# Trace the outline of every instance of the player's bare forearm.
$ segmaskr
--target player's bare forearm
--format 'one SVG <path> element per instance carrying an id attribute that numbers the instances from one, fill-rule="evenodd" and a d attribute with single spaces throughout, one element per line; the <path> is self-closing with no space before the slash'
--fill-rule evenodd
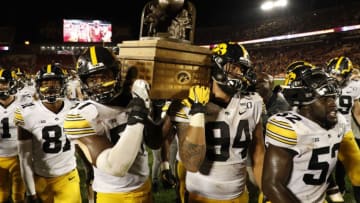
<path id="1" fill-rule="evenodd" d="M 113 146 L 109 140 L 104 136 L 86 136 L 88 137 L 83 137 L 78 139 L 76 142 L 85 155 L 85 156 L 87 159 L 92 165 L 96 165 L 96 160 L 100 153 L 106 149 L 110 148 Z"/>
<path id="2" fill-rule="evenodd" d="M 170 151 L 170 146 L 176 134 L 175 129 L 176 129 L 171 122 L 170 118 L 168 116 L 166 117 L 165 117 L 162 130 L 163 137 L 161 149 L 161 157 L 162 161 L 169 161 Z"/>
<path id="3" fill-rule="evenodd" d="M 192 172 L 194 172 L 198 171 L 204 159 L 206 151 L 206 149 L 205 145 L 201 145 L 192 143 L 185 140 L 182 145 L 180 152 L 180 156 L 183 163 L 186 169 Z"/>
<path id="4" fill-rule="evenodd" d="M 265 148 L 262 125 L 262 122 L 259 122 L 256 127 L 253 134 L 254 134 L 254 137 L 252 142 L 250 152 L 251 150 L 253 155 L 252 157 L 254 165 L 253 170 L 256 182 L 257 183 L 259 188 L 261 189 L 262 172 L 263 168 L 265 152 Z"/>
<path id="5" fill-rule="evenodd" d="M 198 171 L 205 157 L 206 153 L 206 152 L 205 129 L 200 127 L 195 127 L 188 125 L 178 125 L 178 129 L 177 133 L 179 137 L 179 152 L 181 160 L 183 163 L 186 169 L 192 172 L 194 172 Z"/>
<path id="6" fill-rule="evenodd" d="M 267 149 L 265 154 L 264 163 L 264 167 L 262 177 L 262 189 L 264 194 L 271 202 L 292 203 L 296 203 L 300 202 L 294 193 L 291 192 L 287 187 L 291 174 L 293 166 L 293 159 L 294 153 L 284 148 L 274 146 L 270 144 Z"/>
<path id="7" fill-rule="evenodd" d="M 288 190 L 288 188 L 280 183 L 277 183 L 270 186 L 271 190 L 267 189 L 266 197 L 267 196 L 271 202 L 292 203 L 300 203 L 300 202 L 292 192 Z"/>

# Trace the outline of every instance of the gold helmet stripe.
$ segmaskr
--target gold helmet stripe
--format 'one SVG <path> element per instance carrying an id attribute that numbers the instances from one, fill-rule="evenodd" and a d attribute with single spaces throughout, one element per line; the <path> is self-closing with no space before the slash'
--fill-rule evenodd
<path id="1" fill-rule="evenodd" d="M 48 64 L 47 67 L 47 73 L 51 73 L 51 64 Z"/>
<path id="2" fill-rule="evenodd" d="M 0 71 L 0 77 L 4 77 L 1 75 L 3 75 L 4 69 L 1 68 Z"/>
<path id="3" fill-rule="evenodd" d="M 239 45 L 241 48 L 244 54 L 244 57 L 249 57 L 248 51 L 247 51 L 243 45 L 239 44 Z"/>
<path id="4" fill-rule="evenodd" d="M 92 65 L 94 65 L 98 64 L 98 59 L 97 61 L 95 46 L 91 46 L 93 47 L 90 47 L 90 57 Z"/>
<path id="5" fill-rule="evenodd" d="M 344 58 L 342 55 L 338 60 L 335 66 L 335 70 L 340 71 L 340 66 L 341 62 L 345 59 Z"/>
<path id="6" fill-rule="evenodd" d="M 16 71 L 13 70 L 11 73 L 11 76 L 16 79 L 17 79 Z"/>

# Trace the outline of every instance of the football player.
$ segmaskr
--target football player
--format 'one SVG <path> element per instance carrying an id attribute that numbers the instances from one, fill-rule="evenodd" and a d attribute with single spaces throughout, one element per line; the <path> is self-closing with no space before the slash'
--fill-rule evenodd
<path id="1" fill-rule="evenodd" d="M 64 123 L 65 133 L 72 139 L 76 141 L 92 165 L 94 171 L 93 190 L 96 191 L 96 202 L 102 203 L 125 202 L 152 202 L 151 185 L 149 176 L 148 155 L 144 143 L 150 147 L 155 149 L 160 147 L 162 138 L 161 131 L 161 127 L 154 124 L 148 117 L 151 103 L 149 97 L 149 84 L 143 80 L 135 80 L 131 88 L 132 98 L 127 106 L 122 106 L 122 101 L 129 99 L 122 97 L 121 90 L 120 82 L 119 65 L 114 56 L 109 50 L 103 47 L 98 47 L 92 46 L 85 51 L 79 58 L 77 64 L 77 69 L 83 89 L 90 99 L 82 102 L 69 112 Z"/>
<path id="2" fill-rule="evenodd" d="M 21 97 L 25 96 L 32 97 L 36 91 L 34 85 L 29 84 L 28 80 L 24 71 L 23 72 L 20 68 L 16 68 L 18 69 L 12 71 L 12 74 L 16 82 L 17 95 L 21 96 Z"/>
<path id="3" fill-rule="evenodd" d="M 70 70 L 67 82 L 67 98 L 73 101 L 80 101 L 84 99 L 84 96 L 81 90 L 81 87 L 80 80 L 77 75 L 75 70 Z"/>
<path id="4" fill-rule="evenodd" d="M 12 76 L 11 71 L 0 67 L 0 118 L 1 122 L 0 123 L 0 202 L 6 202 L 9 198 L 11 191 L 11 196 L 12 202 L 17 203 L 24 202 L 25 196 L 25 187 L 23 181 L 21 177 L 19 159 L 18 160 L 17 137 L 17 129 L 13 121 L 16 108 L 20 103 L 25 102 L 21 97 L 14 96 L 16 90 L 14 78 Z"/>
<path id="5" fill-rule="evenodd" d="M 63 122 L 66 114 L 70 109 L 72 104 L 69 100 L 65 99 L 65 83 L 66 79 L 62 70 L 58 64 L 49 64 L 37 72 L 35 81 L 36 85 L 37 98 L 32 102 L 19 106 L 15 113 L 15 122 L 18 126 L 19 152 L 22 176 L 24 180 L 29 201 L 37 201 L 39 198 L 43 203 L 50 202 L 81 202 L 80 183 L 78 172 L 76 168 L 75 150 L 74 146 L 66 136 L 63 131 Z"/>
<path id="6" fill-rule="evenodd" d="M 261 176 L 263 164 L 264 146 L 261 117 L 263 101 L 257 93 L 248 91 L 250 87 L 254 86 L 256 78 L 247 50 L 241 45 L 230 42 L 225 42 L 217 45 L 213 50 L 213 63 L 211 88 L 203 86 L 194 86 L 190 88 L 188 98 L 177 104 L 173 103 L 168 111 L 176 127 L 179 143 L 179 157 L 186 170 L 186 189 L 188 193 L 187 202 L 248 202 L 248 194 L 246 190 L 246 181 L 247 177 L 246 162 L 248 158 L 252 159 L 254 173 L 257 185 L 261 188 Z"/>
<path id="7" fill-rule="evenodd" d="M 338 112 L 342 114 L 345 118 L 347 123 L 351 129 L 351 124 L 352 114 L 355 121 L 360 122 L 360 100 L 359 102 L 360 94 L 360 81 L 355 79 L 354 81 L 350 79 L 353 70 L 353 66 L 351 61 L 348 57 L 344 56 L 340 56 L 331 59 L 327 64 L 326 71 L 339 82 L 341 90 L 342 88 L 341 95 L 337 98 L 336 103 L 338 108 Z M 336 182 L 338 185 L 341 192 L 344 193 L 345 191 L 345 173 L 344 168 L 340 162 L 338 162 L 335 172 Z M 358 202 L 360 202 L 360 194 L 356 196 Z M 360 140 L 360 137 L 355 137 L 356 139 Z M 355 136 L 359 136 L 358 134 L 354 134 Z"/>
<path id="8" fill-rule="evenodd" d="M 171 144 L 168 139 L 164 139 L 161 148 L 152 151 L 153 157 L 152 170 L 151 168 L 152 174 L 151 173 L 152 181 L 152 186 L 153 192 L 157 192 L 159 187 L 159 176 L 164 189 L 170 189 L 176 186 L 175 178 L 171 170 L 174 169 L 176 152 L 175 153 L 172 147 L 171 149 L 169 144 Z M 154 102 L 154 106 L 157 106 L 157 112 L 154 112 L 155 117 L 156 117 L 160 120 L 165 120 L 165 115 L 166 117 L 166 112 L 171 103 L 170 101 L 160 100 Z M 173 165 L 170 165 L 168 156 L 172 151 L 174 155 Z M 169 175 L 171 177 L 173 182 L 169 183 L 168 179 Z M 168 133 L 163 131 L 163 135 Z M 167 138 L 171 136 L 165 136 Z M 168 168 L 164 168 L 165 165 Z M 177 152 L 177 147 L 176 150 Z"/>
<path id="9" fill-rule="evenodd" d="M 267 118 L 276 113 L 286 111 L 290 109 L 289 105 L 283 96 L 281 92 L 281 90 L 275 91 L 274 90 L 274 81 L 272 76 L 264 72 L 259 72 L 261 73 L 257 73 L 256 88 L 256 90 L 263 99 L 266 107 L 266 113 L 263 117 L 263 121 L 265 126 L 266 124 Z"/>
<path id="10" fill-rule="evenodd" d="M 165 116 L 163 124 L 162 132 L 165 138 L 162 145 L 161 150 L 161 161 L 160 167 L 161 181 L 164 188 L 175 188 L 176 196 L 176 203 L 185 203 L 185 184 L 186 170 L 179 158 L 178 149 L 178 138 L 176 135 L 176 126 L 172 123 L 171 119 L 170 114 Z M 175 113 L 172 114 L 175 115 Z"/>
<path id="11" fill-rule="evenodd" d="M 266 130 L 265 143 L 267 147 L 264 164 L 262 184 L 264 193 L 271 202 L 324 202 L 329 178 L 338 158 L 344 163 L 351 181 L 356 185 L 360 185 L 359 172 L 360 151 L 356 144 L 351 130 L 346 124 L 346 120 L 342 115 L 338 114 L 335 99 L 340 93 L 337 82 L 320 69 L 316 68 L 301 67 L 307 65 L 301 65 L 292 72 L 292 77 L 288 77 L 283 93 L 290 105 L 298 107 L 291 111 L 277 114 L 269 118 Z"/>

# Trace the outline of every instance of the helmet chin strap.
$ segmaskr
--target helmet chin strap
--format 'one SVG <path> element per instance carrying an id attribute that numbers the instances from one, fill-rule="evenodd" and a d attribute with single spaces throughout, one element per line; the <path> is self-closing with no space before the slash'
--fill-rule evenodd
<path id="1" fill-rule="evenodd" d="M 117 91 L 119 92 L 112 90 L 109 91 L 97 94 L 93 94 L 89 96 L 95 101 L 103 104 L 108 104 L 112 102 L 121 92 L 122 91 Z"/>
<path id="2" fill-rule="evenodd" d="M 120 85 L 117 79 L 109 81 L 97 85 L 95 86 L 89 87 L 86 83 L 84 89 L 87 93 L 91 99 L 95 101 L 103 104 L 107 104 L 109 103 L 116 97 L 121 93 Z M 101 92 L 95 91 L 96 88 L 106 88 L 108 89 L 103 89 Z M 93 93 L 96 92 L 98 93 Z"/>
<path id="3" fill-rule="evenodd" d="M 63 101 L 64 99 L 65 98 L 56 96 L 52 96 L 44 97 L 46 96 L 41 96 L 41 101 L 44 102 L 52 104 L 52 103 L 56 103 L 58 101 Z"/>
<path id="4" fill-rule="evenodd" d="M 113 97 L 114 93 L 113 91 L 109 91 L 107 92 L 106 92 L 98 94 L 94 94 L 91 96 L 95 99 L 94 100 L 100 103 L 107 103 L 111 101 Z"/>
<path id="5" fill-rule="evenodd" d="M 225 92 L 227 94 L 231 96 L 232 96 L 239 91 L 237 90 L 232 88 L 227 85 L 222 84 L 218 83 L 219 86 L 221 90 Z"/>
<path id="6" fill-rule="evenodd" d="M 220 89 L 226 93 L 226 94 L 231 95 L 231 96 L 235 94 L 235 93 L 240 91 L 242 86 L 241 81 L 235 80 L 227 80 L 224 82 L 222 82 L 218 80 L 214 77 L 211 78 L 219 85 Z"/>

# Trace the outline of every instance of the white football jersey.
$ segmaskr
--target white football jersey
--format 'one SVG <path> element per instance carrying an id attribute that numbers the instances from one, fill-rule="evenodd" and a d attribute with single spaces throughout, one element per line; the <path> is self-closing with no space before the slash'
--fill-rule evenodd
<path id="1" fill-rule="evenodd" d="M 60 112 L 54 113 L 47 108 L 38 100 L 31 103 L 20 105 L 15 112 L 15 123 L 31 133 L 32 133 L 33 165 L 34 173 L 41 176 L 48 177 L 56 177 L 67 173 L 76 168 L 75 150 L 74 145 L 65 135 L 63 131 L 63 123 L 66 115 L 72 105 L 68 100 L 64 100 L 64 104 Z"/>
<path id="2" fill-rule="evenodd" d="M 74 139 L 87 136 L 105 136 L 114 144 L 121 138 L 121 134 L 125 129 L 127 122 L 127 114 L 126 109 L 116 106 L 107 106 L 91 100 L 88 100 L 78 104 L 74 109 L 72 109 L 69 113 L 66 118 L 64 125 L 64 129 L 69 138 Z M 95 167 L 94 167 L 94 176 L 93 187 L 94 191 L 106 193 L 121 192 L 127 192 L 138 188 L 145 183 L 149 176 L 148 155 L 144 143 L 139 151 L 137 156 L 133 164 L 126 175 L 122 177 L 113 176 Z M 125 155 L 119 155 L 119 159 L 123 156 L 127 156 Z"/>
<path id="3" fill-rule="evenodd" d="M 360 98 L 360 81 L 354 80 L 350 80 L 346 86 L 342 88 L 342 90 L 341 95 L 337 98 L 336 103 L 338 108 L 338 112 L 339 112 L 344 115 L 348 125 L 351 125 L 351 110 L 353 106 L 355 100 Z"/>
<path id="4" fill-rule="evenodd" d="M 10 157 L 15 156 L 18 154 L 17 145 L 17 138 L 18 140 L 17 132 L 17 128 L 14 123 L 14 114 L 17 106 L 23 103 L 25 103 L 31 101 L 30 98 L 26 97 L 18 97 L 16 96 L 14 101 L 8 106 L 5 108 L 4 106 L 0 105 L 0 157 Z"/>
<path id="5" fill-rule="evenodd" d="M 221 107 L 211 102 L 207 104 L 206 109 L 205 121 L 206 139 L 206 157 L 199 171 L 195 173 L 187 171 L 186 178 L 186 187 L 188 191 L 193 192 L 212 199 L 232 199 L 241 195 L 245 188 L 247 176 L 246 166 L 247 158 L 247 149 L 249 144 L 253 138 L 253 132 L 257 124 L 261 118 L 263 99 L 256 93 L 248 95 L 235 95 L 226 108 Z M 176 122 L 188 122 L 188 113 L 190 109 L 184 106 L 173 119 Z"/>
<path id="6" fill-rule="evenodd" d="M 324 202 L 325 194 L 328 185 L 327 181 L 333 170 L 337 161 L 338 150 L 343 137 L 350 129 L 345 119 L 341 114 L 337 114 L 338 122 L 335 127 L 329 130 L 324 129 L 319 125 L 294 111 L 289 112 L 279 113 L 269 118 L 266 129 L 265 143 L 267 146 L 270 144 L 280 147 L 290 149 L 296 153 L 293 159 L 293 169 L 287 187 L 300 201 L 305 203 L 312 202 Z"/>

